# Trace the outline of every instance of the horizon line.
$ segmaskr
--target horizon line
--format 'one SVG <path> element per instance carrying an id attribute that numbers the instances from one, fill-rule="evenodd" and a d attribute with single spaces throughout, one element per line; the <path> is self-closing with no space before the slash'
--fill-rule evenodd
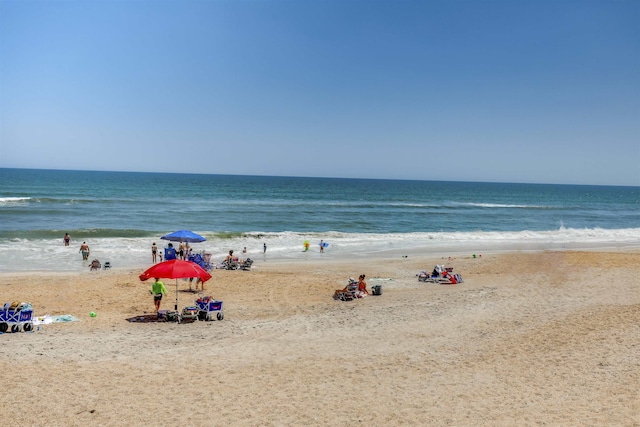
<path id="1" fill-rule="evenodd" d="M 188 175 L 202 175 L 217 176 L 240 177 L 258 177 L 281 178 L 297 178 L 354 180 L 391 181 L 430 182 L 445 182 L 466 183 L 489 184 L 510 184 L 533 185 L 552 185 L 575 186 L 610 187 L 625 187 L 640 188 L 640 185 L 614 184 L 587 184 L 565 183 L 524 182 L 512 181 L 513 182 L 501 181 L 481 181 L 459 180 L 451 179 L 447 180 L 443 179 L 419 179 L 397 178 L 348 177 L 332 176 L 312 176 L 290 175 L 270 175 L 248 174 L 213 173 L 191 172 L 151 171 L 115 170 L 66 169 L 60 168 L 12 167 L 0 166 L 0 170 L 6 169 L 23 170 L 60 171 L 73 172 L 95 172 L 118 173 L 161 174 Z"/>

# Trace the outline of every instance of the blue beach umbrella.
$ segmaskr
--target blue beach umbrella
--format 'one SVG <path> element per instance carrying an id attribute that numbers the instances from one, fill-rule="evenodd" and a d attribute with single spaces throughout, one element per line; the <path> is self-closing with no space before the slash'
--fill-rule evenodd
<path id="1" fill-rule="evenodd" d="M 179 230 L 161 237 L 161 239 L 166 240 L 180 242 L 185 242 L 194 243 L 206 241 L 206 238 L 195 233 L 189 230 Z"/>
<path id="2" fill-rule="evenodd" d="M 166 240 L 178 242 L 196 243 L 206 241 L 206 238 L 200 235 L 189 230 L 179 230 L 161 237 L 161 239 Z M 169 258 L 167 250 L 165 250 L 165 259 Z M 173 258 L 175 258 L 175 251 L 173 251 Z M 191 281 L 190 283 L 190 290 L 191 288 Z"/>

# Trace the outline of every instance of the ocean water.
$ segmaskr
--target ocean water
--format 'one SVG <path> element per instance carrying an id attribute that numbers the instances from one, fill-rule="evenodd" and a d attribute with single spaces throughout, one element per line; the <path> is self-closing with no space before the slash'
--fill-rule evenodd
<path id="1" fill-rule="evenodd" d="M 88 271 L 78 251 L 83 240 L 90 245 L 93 258 L 111 262 L 114 267 L 145 268 L 151 264 L 150 247 L 154 241 L 162 248 L 166 242 L 159 237 L 177 230 L 190 229 L 208 238 L 205 242 L 191 245 L 195 250 L 211 253 L 214 260 L 222 260 L 230 248 L 239 251 L 246 246 L 248 256 L 258 261 L 279 261 L 379 255 L 392 257 L 405 255 L 430 257 L 474 254 L 495 251 L 555 249 L 640 247 L 640 187 L 588 186 L 283 177 L 5 169 L 0 169 L 0 271 Z M 65 232 L 72 236 L 71 247 L 65 247 L 61 239 Z M 319 253 L 318 244 L 321 239 L 330 244 L 324 254 Z M 305 239 L 312 243 L 309 252 L 302 251 Z M 267 244 L 267 252 L 263 255 L 263 244 Z"/>

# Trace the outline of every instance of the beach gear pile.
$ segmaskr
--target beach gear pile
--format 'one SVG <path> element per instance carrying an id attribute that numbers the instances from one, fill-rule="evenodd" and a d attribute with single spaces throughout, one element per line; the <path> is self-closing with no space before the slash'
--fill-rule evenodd
<path id="1" fill-rule="evenodd" d="M 111 268 L 111 263 L 108 261 L 106 261 L 103 266 L 100 261 L 97 259 L 92 260 L 88 268 L 92 271 L 96 271 L 102 269 L 106 270 Z"/>
<path id="2" fill-rule="evenodd" d="M 449 267 L 445 267 L 445 265 L 435 265 L 433 270 L 429 273 L 422 270 L 418 275 L 418 281 L 423 282 L 441 284 L 456 284 L 463 283 L 463 277 L 459 274 L 453 274 L 453 268 Z"/>
<path id="3" fill-rule="evenodd" d="M 197 264 L 201 267 L 206 271 L 211 271 L 213 267 L 211 263 L 211 254 L 203 252 L 204 253 L 190 253 L 188 256 L 188 260 Z"/>
<path id="4" fill-rule="evenodd" d="M 251 270 L 254 261 L 248 257 L 246 260 L 239 260 L 236 256 L 232 259 L 221 263 L 217 266 L 218 269 L 231 270 L 240 270 L 247 271 Z"/>
<path id="5" fill-rule="evenodd" d="M 167 322 L 190 323 L 194 322 L 198 320 L 203 321 L 224 320 L 223 301 L 216 300 L 211 296 L 201 296 L 195 300 L 195 304 L 190 306 L 185 307 L 180 311 L 160 310 L 156 317 L 149 315 L 137 316 L 128 320 L 132 322 Z"/>
<path id="6" fill-rule="evenodd" d="M 352 300 L 365 297 L 367 293 L 359 289 L 359 282 L 352 278 L 349 278 L 346 288 L 335 290 L 333 297 L 335 300 L 346 301 L 352 301 Z"/>

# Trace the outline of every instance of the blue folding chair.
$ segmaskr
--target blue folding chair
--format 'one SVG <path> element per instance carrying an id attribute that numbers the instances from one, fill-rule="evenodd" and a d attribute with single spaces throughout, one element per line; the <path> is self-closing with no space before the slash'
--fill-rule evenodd
<path id="1" fill-rule="evenodd" d="M 165 261 L 176 259 L 176 253 L 175 248 L 171 247 L 169 247 L 164 249 L 165 257 Z"/>

